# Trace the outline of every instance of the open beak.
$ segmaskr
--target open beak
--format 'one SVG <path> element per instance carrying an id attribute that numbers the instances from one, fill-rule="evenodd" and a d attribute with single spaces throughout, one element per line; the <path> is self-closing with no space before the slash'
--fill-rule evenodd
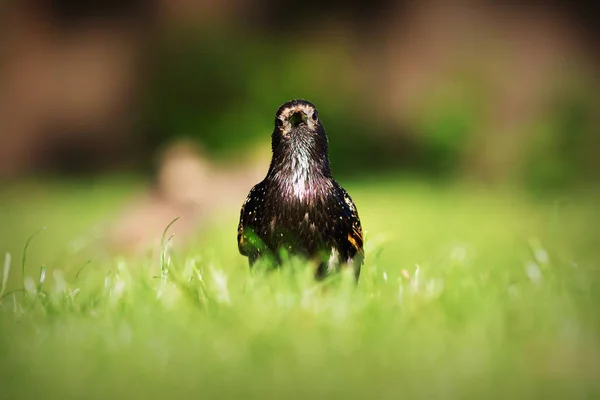
<path id="1" fill-rule="evenodd" d="M 308 117 L 305 113 L 301 111 L 296 112 L 290 116 L 289 120 L 290 124 L 294 127 L 296 127 L 304 123 L 305 124 L 307 123 Z"/>

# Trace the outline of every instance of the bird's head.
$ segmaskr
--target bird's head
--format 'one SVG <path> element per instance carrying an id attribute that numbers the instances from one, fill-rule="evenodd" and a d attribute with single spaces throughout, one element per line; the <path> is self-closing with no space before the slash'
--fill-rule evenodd
<path id="1" fill-rule="evenodd" d="M 286 171 L 283 176 L 293 175 L 295 181 L 308 174 L 319 174 L 326 177 L 330 176 L 328 153 L 328 139 L 316 108 L 311 102 L 299 98 L 282 104 L 276 112 L 274 130 L 272 136 L 272 146 L 273 156 L 270 171 L 271 175 L 281 171 Z"/>
<path id="2" fill-rule="evenodd" d="M 322 126 L 319 120 L 317 109 L 313 104 L 305 100 L 298 99 L 287 102 L 280 106 L 276 113 L 275 128 L 282 136 L 290 138 L 295 134 L 306 134 L 311 133 L 316 134 Z"/>
<path id="3" fill-rule="evenodd" d="M 301 99 L 297 99 L 282 104 L 277 111 L 275 121 L 275 128 L 273 134 L 273 150 L 275 151 L 281 148 L 300 149 L 298 150 L 321 147 L 326 153 L 327 149 L 327 137 L 316 108 L 311 102 Z"/>

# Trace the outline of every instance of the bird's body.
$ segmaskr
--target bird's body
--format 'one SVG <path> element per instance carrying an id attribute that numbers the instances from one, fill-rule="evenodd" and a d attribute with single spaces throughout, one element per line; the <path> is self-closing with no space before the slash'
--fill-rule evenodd
<path id="1" fill-rule="evenodd" d="M 238 245 L 240 253 L 248 257 L 251 265 L 262 256 L 269 256 L 278 261 L 279 251 L 283 249 L 290 254 L 304 257 L 318 263 L 317 276 L 322 276 L 344 264 L 353 268 L 357 280 L 364 255 L 362 230 L 356 207 L 347 192 L 332 178 L 327 151 L 327 137 L 313 104 L 303 100 L 295 100 L 281 105 L 276 116 L 276 125 L 272 138 L 273 154 L 270 167 L 265 179 L 253 187 L 242 207 L 238 229 Z"/>

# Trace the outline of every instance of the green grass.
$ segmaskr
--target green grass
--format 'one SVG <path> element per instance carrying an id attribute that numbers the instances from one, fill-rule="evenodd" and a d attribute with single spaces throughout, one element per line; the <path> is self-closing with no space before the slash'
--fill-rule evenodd
<path id="1" fill-rule="evenodd" d="M 0 398 L 202 398 L 211 397 L 278 398 L 289 397 L 411 398 L 420 397 L 465 398 L 596 398 L 600 397 L 600 234 L 599 193 L 590 191 L 536 199 L 514 190 L 485 190 L 465 186 L 437 187 L 391 180 L 346 185 L 359 209 L 367 235 L 366 260 L 358 287 L 345 275 L 320 283 L 313 281 L 303 264 L 296 260 L 274 273 L 248 270 L 245 259 L 238 255 L 235 239 L 238 209 L 223 214 L 220 224 L 212 226 L 189 247 L 167 249 L 162 266 L 160 255 L 139 259 L 110 257 L 94 248 L 94 241 L 87 241 L 86 250 L 64 250 L 90 226 L 110 215 L 130 188 L 105 183 L 80 187 L 46 185 L 43 200 L 28 194 L 30 189 L 15 190 L 0 200 L 2 238 L 12 257 L 6 292 L 23 287 L 27 290 L 5 296 L 0 304 Z M 24 282 L 21 275 L 21 253 L 28 237 L 45 224 L 46 230 L 33 238 L 29 246 Z M 39 279 L 43 263 L 46 275 Z M 169 273 L 162 279 L 161 267 Z"/>

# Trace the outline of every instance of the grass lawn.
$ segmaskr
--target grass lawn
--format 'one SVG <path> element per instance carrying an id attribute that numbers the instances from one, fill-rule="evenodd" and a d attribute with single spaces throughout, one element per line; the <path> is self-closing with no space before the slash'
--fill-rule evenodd
<path id="1" fill-rule="evenodd" d="M 0 303 L 0 398 L 230 398 L 324 398 L 337 395 L 352 398 L 600 398 L 600 193 L 592 191 L 533 197 L 513 189 L 486 190 L 469 186 L 440 187 L 391 179 L 370 182 L 343 183 L 356 202 L 366 234 L 366 260 L 358 287 L 346 276 L 315 283 L 297 259 L 275 273 L 248 270 L 246 260 L 238 254 L 235 238 L 239 209 L 229 210 L 191 245 L 167 252 L 162 266 L 160 257 L 124 258 L 110 256 L 99 250 L 88 228 L 116 210 L 131 189 L 130 183 L 103 181 L 83 185 L 51 183 L 4 188 L 0 201 L 0 252 L 12 255 L 3 297 Z M 47 230 L 32 238 L 22 278 L 22 251 L 28 237 L 43 225 Z M 24 286 L 26 291 L 5 295 Z"/>

